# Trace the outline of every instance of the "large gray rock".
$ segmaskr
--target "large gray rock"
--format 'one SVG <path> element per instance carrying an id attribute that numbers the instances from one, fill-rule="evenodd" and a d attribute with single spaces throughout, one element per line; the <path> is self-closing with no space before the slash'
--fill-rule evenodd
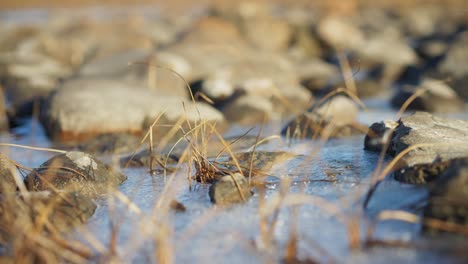
<path id="1" fill-rule="evenodd" d="M 410 116 L 404 117 L 399 120 L 389 144 L 388 153 L 395 156 L 409 147 L 419 144 L 429 144 L 426 146 L 421 146 L 414 149 L 407 153 L 400 161 L 399 166 L 413 166 L 416 164 L 427 164 L 431 163 L 437 159 L 443 161 L 455 158 L 468 157 L 468 121 L 440 118 L 425 112 L 417 112 Z M 380 151 L 383 144 L 376 144 L 372 150 Z M 387 130 L 385 129 L 378 129 L 377 132 Z M 380 134 L 388 136 L 386 132 Z M 377 124 L 371 127 L 379 127 Z"/>
<path id="2" fill-rule="evenodd" d="M 413 95 L 420 89 L 426 89 L 426 91 L 411 102 L 407 109 L 432 112 L 459 112 L 464 110 L 465 108 L 463 101 L 458 96 L 456 92 L 450 87 L 440 80 L 426 79 L 418 86 L 406 86 L 399 89 L 392 99 L 392 105 L 397 108 L 399 108 Z"/>
<path id="3" fill-rule="evenodd" d="M 38 168 L 34 169 L 25 179 L 25 184 L 30 191 L 59 190 L 70 192 L 76 192 L 88 196 L 95 196 L 106 192 L 110 188 L 114 188 L 127 179 L 127 177 L 109 166 L 96 159 L 90 155 L 82 152 L 73 152 L 56 155 L 44 163 Z"/>
<path id="4" fill-rule="evenodd" d="M 173 125 L 182 119 L 192 123 L 204 121 L 221 124 L 224 120 L 223 114 L 208 105 L 200 103 L 193 103 L 183 98 L 172 96 L 160 96 L 155 92 L 140 88 L 124 82 L 104 79 L 78 79 L 67 83 L 50 97 L 41 114 L 41 121 L 48 135 L 54 140 L 76 140 L 99 134 L 122 132 L 139 133 L 143 132 L 159 114 L 163 114 L 158 124 Z M 170 128 L 164 126 L 154 128 L 155 133 L 162 134 Z"/>
<path id="5" fill-rule="evenodd" d="M 235 173 L 231 175 L 227 175 L 222 177 L 211 185 L 209 191 L 210 200 L 214 203 L 220 205 L 230 205 L 247 201 L 251 197 L 253 193 L 251 192 L 250 187 L 247 181 L 244 176 L 239 173 Z"/>

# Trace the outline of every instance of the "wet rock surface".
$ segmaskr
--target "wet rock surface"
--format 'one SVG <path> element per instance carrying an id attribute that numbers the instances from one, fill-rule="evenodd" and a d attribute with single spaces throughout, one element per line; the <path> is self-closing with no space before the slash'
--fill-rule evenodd
<path id="1" fill-rule="evenodd" d="M 468 185 L 468 158 L 459 159 L 453 160 L 449 167 L 440 175 L 431 188 L 428 204 L 424 207 L 424 218 L 441 220 L 448 224 L 452 223 L 467 227 L 468 225 Z M 448 231 L 457 233 L 453 230 L 441 230 L 429 225 L 425 225 L 426 231 Z"/>
<path id="2" fill-rule="evenodd" d="M 421 163 L 429 163 L 433 161 L 437 158 L 444 160 L 459 157 L 463 157 L 468 155 L 467 135 L 468 127 L 468 122 L 461 120 L 440 118 L 424 112 L 418 112 L 413 115 L 400 119 L 399 123 L 395 130 L 394 136 L 391 142 L 390 151 L 396 155 L 409 147 L 418 144 L 431 144 L 433 145 L 419 147 L 411 151 L 403 157 L 403 162 L 409 165 Z"/>
<path id="3" fill-rule="evenodd" d="M 364 145 L 366 150 L 377 151 L 381 151 L 385 146 L 389 146 L 391 138 L 393 137 L 394 130 L 398 125 L 398 123 L 393 121 L 384 121 L 372 124 L 369 128 L 365 138 Z"/>
<path id="4" fill-rule="evenodd" d="M 57 190 L 63 190 L 69 192 L 78 192 L 85 195 L 94 196 L 107 192 L 105 190 L 114 188 L 127 179 L 127 177 L 109 166 L 96 159 L 90 155 L 82 152 L 68 152 L 55 156 L 44 163 L 38 168 L 33 170 L 25 179 L 25 183 L 28 189 L 32 191 Z"/>
<path id="5" fill-rule="evenodd" d="M 214 203 L 218 205 L 230 205 L 247 201 L 252 195 L 249 184 L 243 175 L 239 173 L 233 173 L 235 174 L 227 175 L 223 176 L 214 182 L 210 187 L 209 192 L 210 200 Z"/>

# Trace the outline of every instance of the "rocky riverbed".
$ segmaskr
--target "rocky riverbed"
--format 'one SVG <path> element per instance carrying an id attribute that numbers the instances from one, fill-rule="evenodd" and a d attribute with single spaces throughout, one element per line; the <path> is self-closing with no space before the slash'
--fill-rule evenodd
<path id="1" fill-rule="evenodd" d="M 21 20 L 27 11 L 0 11 L 0 178 L 0 260 L 11 262 L 115 262 L 162 263 L 210 262 L 222 258 L 224 262 L 334 263 L 339 262 L 461 262 L 467 258 L 468 214 L 468 41 L 468 21 L 461 9 L 426 5 L 416 8 L 380 8 L 365 6 L 355 9 L 314 8 L 305 6 L 240 3 L 208 6 L 172 13 L 156 8 L 128 10 L 39 10 L 27 16 L 37 23 Z"/>

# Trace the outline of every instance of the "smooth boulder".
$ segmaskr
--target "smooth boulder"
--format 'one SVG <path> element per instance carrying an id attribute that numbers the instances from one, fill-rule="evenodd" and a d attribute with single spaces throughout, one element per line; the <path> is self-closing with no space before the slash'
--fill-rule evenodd
<path id="1" fill-rule="evenodd" d="M 157 117 L 161 116 L 159 123 L 165 126 L 156 126 L 154 131 L 161 135 L 168 131 L 171 125 L 175 125 L 179 120 L 186 120 L 180 124 L 191 123 L 192 126 L 203 121 L 221 125 L 224 121 L 223 115 L 218 111 L 207 104 L 191 102 L 184 98 L 172 96 L 165 96 L 125 82 L 106 79 L 78 79 L 66 83 L 49 98 L 41 113 L 41 122 L 50 138 L 59 141 L 74 141 L 84 139 L 101 134 L 122 132 L 140 134 L 147 130 Z"/>

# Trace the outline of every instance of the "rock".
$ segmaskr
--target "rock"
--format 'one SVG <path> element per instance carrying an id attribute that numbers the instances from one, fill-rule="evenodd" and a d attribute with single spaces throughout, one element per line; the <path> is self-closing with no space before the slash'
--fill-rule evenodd
<path id="1" fill-rule="evenodd" d="M 0 64 L 7 64 L 5 71 L 5 85 L 7 96 L 10 98 L 12 106 L 12 115 L 21 117 L 31 115 L 34 101 L 40 101 L 57 88 L 60 79 L 65 78 L 71 75 L 71 69 L 63 66 L 56 61 L 41 55 L 33 54 L 23 54 L 17 55 L 11 58 L 0 58 Z"/>
<path id="2" fill-rule="evenodd" d="M 405 167 L 394 172 L 394 178 L 401 182 L 413 184 L 423 184 L 431 182 L 436 181 L 440 176 L 456 159 L 450 160 L 444 161 L 436 160 L 429 164 L 417 164 L 413 166 L 409 167 Z"/>
<path id="3" fill-rule="evenodd" d="M 81 152 L 67 152 L 67 153 L 56 155 L 44 163 L 38 168 L 34 169 L 25 179 L 25 183 L 29 191 L 60 190 L 64 190 L 68 192 L 76 192 L 88 196 L 95 196 L 106 192 L 108 188 L 114 188 L 127 179 L 126 176 L 106 165 L 88 154 Z"/>
<path id="4" fill-rule="evenodd" d="M 381 152 L 385 145 L 390 144 L 390 140 L 392 139 L 394 129 L 398 126 L 398 123 L 393 121 L 384 121 L 376 123 L 371 125 L 366 135 L 364 144 L 366 150 Z"/>
<path id="5" fill-rule="evenodd" d="M 432 146 L 418 148 L 408 153 L 403 159 L 406 164 L 411 165 L 422 163 L 429 163 L 438 158 L 444 160 L 461 157 L 468 156 L 468 139 L 467 135 L 468 127 L 468 122 L 460 120 L 439 118 L 424 112 L 418 112 L 413 115 L 406 117 L 400 119 L 392 140 L 390 151 L 396 155 L 408 147 L 417 144 L 437 144 Z"/>
<path id="6" fill-rule="evenodd" d="M 51 195 L 48 197 L 40 199 L 35 199 L 32 203 L 33 211 L 36 217 L 40 217 L 43 213 L 48 211 L 47 207 L 52 206 L 52 210 L 49 209 L 49 220 L 53 226 L 55 228 L 62 231 L 70 230 L 72 228 L 85 223 L 94 213 L 97 207 L 95 203 L 89 198 L 79 193 L 71 192 L 73 193 L 60 193 Z"/>
<path id="7" fill-rule="evenodd" d="M 260 96 L 242 96 L 230 103 L 223 107 L 222 111 L 224 115 L 228 121 L 238 123 L 242 125 L 248 125 L 260 123 L 264 121 L 271 120 L 279 120 L 281 117 L 281 113 L 278 113 L 275 108 L 272 101 L 267 98 Z"/>
<path id="8" fill-rule="evenodd" d="M 468 32 L 464 32 L 466 33 L 461 34 L 459 38 L 452 46 L 449 50 L 444 60 L 439 67 L 439 71 L 445 79 L 450 78 L 452 87 L 464 100 L 468 100 L 468 90 L 466 86 L 468 82 Z"/>
<path id="9" fill-rule="evenodd" d="M 422 44 L 418 46 L 418 53 L 424 58 L 430 60 L 435 60 L 443 57 L 446 52 L 447 52 L 448 48 L 449 47 L 447 43 L 441 40 L 430 40 L 432 41 L 428 41 L 421 43 Z"/>
<path id="10" fill-rule="evenodd" d="M 364 98 L 373 97 L 377 96 L 382 93 L 387 89 L 386 85 L 382 83 L 372 79 L 363 79 L 365 80 L 360 80 L 356 82 L 357 94 L 359 98 Z"/>
<path id="11" fill-rule="evenodd" d="M 423 216 L 424 219 L 434 219 L 441 220 L 449 224 L 452 223 L 468 227 L 468 159 L 466 158 L 454 160 L 452 163 L 439 177 L 435 183 L 431 186 L 431 190 L 429 196 L 429 201 L 424 209 Z M 429 225 L 424 225 L 425 230 L 431 232 L 437 230 Z"/>
<path id="12" fill-rule="evenodd" d="M 311 59 L 296 64 L 297 73 L 299 78 L 301 79 L 301 83 L 308 89 L 315 94 L 321 93 L 321 90 L 330 82 L 338 78 L 341 78 L 341 74 L 338 68 L 331 64 L 325 62 L 319 59 Z"/>
<path id="13" fill-rule="evenodd" d="M 405 40 L 397 36 L 392 36 L 394 35 L 389 33 L 387 34 L 377 35 L 366 41 L 364 46 L 358 51 L 363 60 L 367 60 L 376 63 L 385 65 L 389 65 L 404 66 L 415 64 L 418 62 L 418 58 L 415 52 L 405 41 Z"/>
<path id="14" fill-rule="evenodd" d="M 338 95 L 324 101 L 316 103 L 309 111 L 298 116 L 282 129 L 282 135 L 295 138 L 304 138 L 319 137 L 325 135 L 325 131 L 328 131 L 329 137 L 336 138 L 345 137 L 362 133 L 361 129 L 361 125 L 357 123 L 358 109 L 353 101 L 346 96 Z"/>
<path id="15" fill-rule="evenodd" d="M 170 95 L 184 97 L 188 97 L 188 92 L 185 81 L 170 70 L 172 70 L 183 76 L 188 74 L 191 70 L 182 59 L 168 53 L 154 54 L 150 51 L 146 50 L 137 49 L 135 50 L 126 50 L 100 59 L 84 65 L 77 74 L 79 78 L 86 79 L 94 78 L 118 80 L 130 82 L 138 86 L 153 90 L 159 94 L 164 95 Z"/>
<path id="16" fill-rule="evenodd" d="M 103 134 L 89 139 L 79 144 L 77 148 L 78 150 L 86 153 L 99 154 L 116 154 L 127 153 L 135 150 L 139 148 L 140 143 L 140 139 L 133 135 L 125 133 L 115 133 L 111 134 Z"/>
<path id="17" fill-rule="evenodd" d="M 394 157 L 409 147 L 419 144 L 431 144 L 429 145 L 416 148 L 404 155 L 399 164 L 400 167 L 409 166 L 413 166 L 417 164 L 428 164 L 437 159 L 441 161 L 468 156 L 468 121 L 440 118 L 425 112 L 417 112 L 414 114 L 400 119 L 395 129 L 389 146 L 388 153 Z M 378 135 L 386 130 L 379 124 L 380 128 L 376 129 Z"/>
<path id="18" fill-rule="evenodd" d="M 391 83 L 400 75 L 407 66 L 417 64 L 419 59 L 415 51 L 407 44 L 403 38 L 390 32 L 391 33 L 382 33 L 374 36 L 367 40 L 363 44 L 358 50 L 357 52 L 360 59 L 360 66 L 366 69 L 370 68 L 371 69 L 382 64 L 383 68 L 382 78 L 384 82 Z"/>
<path id="19" fill-rule="evenodd" d="M 79 69 L 78 76 L 82 78 L 115 78 L 119 79 L 132 78 L 128 75 L 134 74 L 136 78 L 144 76 L 146 66 L 134 65 L 129 65 L 130 63 L 141 62 L 145 63 L 151 54 L 149 51 L 135 49 L 137 50 L 127 50 L 104 57 L 85 64 Z M 144 72 L 142 73 L 137 71 L 139 70 Z"/>
<path id="20" fill-rule="evenodd" d="M 35 25 L 14 25 L 16 26 L 2 27 L 0 37 L 0 52 L 10 52 L 15 50 L 19 44 L 27 39 L 35 37 L 39 32 L 39 28 Z"/>
<path id="21" fill-rule="evenodd" d="M 233 70 L 224 68 L 216 71 L 205 79 L 202 85 L 202 92 L 210 98 L 214 99 L 219 102 L 219 101 L 223 101 L 233 96 L 237 88 L 232 80 Z"/>
<path id="22" fill-rule="evenodd" d="M 11 193 L 15 193 L 17 188 L 17 185 L 14 176 L 15 173 L 18 173 L 17 168 L 13 162 L 4 154 L 0 152 L 0 194 Z"/>
<path id="23" fill-rule="evenodd" d="M 171 201 L 169 205 L 172 210 L 176 212 L 185 212 L 186 210 L 186 209 L 185 205 L 180 202 L 176 200 L 171 200 Z"/>
<path id="24" fill-rule="evenodd" d="M 412 8 L 407 10 L 405 14 L 403 14 L 402 25 L 403 29 L 407 31 L 411 36 L 419 38 L 429 36 L 435 33 L 437 29 L 437 24 L 440 23 L 442 12 L 436 8 L 432 7 L 421 7 L 417 8 Z"/>
<path id="25" fill-rule="evenodd" d="M 319 22 L 317 30 L 319 36 L 325 43 L 331 47 L 336 50 L 354 50 L 362 46 L 365 42 L 364 36 L 360 29 L 356 27 L 351 23 L 340 17 L 336 16 L 327 16 Z"/>
<path id="26" fill-rule="evenodd" d="M 101 134 L 123 132 L 132 133 L 142 133 L 151 125 L 156 117 L 162 114 L 158 124 L 173 125 L 182 120 L 188 121 L 180 123 L 185 127 L 185 131 L 188 131 L 187 122 L 193 127 L 195 123 L 203 121 L 214 124 L 220 129 L 225 120 L 221 113 L 210 106 L 202 103 L 193 103 L 183 98 L 172 96 L 160 96 L 155 92 L 139 88 L 125 82 L 103 79 L 77 79 L 66 83 L 50 97 L 41 114 L 41 121 L 49 137 L 54 140 L 65 141 L 84 139 Z M 153 131 L 157 137 L 172 129 L 168 126 L 157 126 Z"/>
<path id="27" fill-rule="evenodd" d="M 240 173 L 246 177 L 253 176 L 265 176 L 274 165 L 298 156 L 292 153 L 279 151 L 279 152 L 256 151 L 254 152 L 243 152 L 234 154 L 234 158 L 229 155 L 225 155 L 211 159 L 208 163 L 204 160 L 195 162 L 195 168 L 197 169 L 197 173 L 194 178 L 198 181 L 203 183 L 207 182 L 211 182 L 223 176 L 232 174 L 237 172 Z"/>
<path id="28" fill-rule="evenodd" d="M 230 175 L 226 175 L 222 177 L 211 185 L 209 190 L 209 194 L 211 202 L 220 205 L 230 205 L 247 201 L 251 197 L 253 193 L 251 192 L 250 187 L 247 182 L 244 176 L 239 173 L 235 173 Z"/>
<path id="29" fill-rule="evenodd" d="M 310 59 L 319 58 L 322 54 L 322 50 L 319 42 L 312 33 L 311 30 L 310 25 L 306 25 L 302 26 L 298 26 L 295 28 L 291 47 L 289 48 L 288 53 L 290 56 L 296 60 L 302 60 L 305 58 Z"/>
<path id="30" fill-rule="evenodd" d="M 144 68 L 145 75 L 139 80 L 144 80 L 145 84 L 144 85 L 150 89 L 160 94 L 175 96 L 179 96 L 185 98 L 189 98 L 190 94 L 185 78 L 191 75 L 192 70 L 191 67 L 185 59 L 177 55 L 163 52 L 152 55 L 152 56 L 147 59 L 148 65 L 139 65 Z"/>
<path id="31" fill-rule="evenodd" d="M 263 50 L 278 51 L 282 51 L 286 49 L 290 45 L 292 38 L 293 34 L 292 29 L 289 24 L 285 21 L 280 19 L 269 16 L 258 16 L 249 18 L 244 21 L 244 29 L 246 37 L 257 49 Z"/>
<path id="32" fill-rule="evenodd" d="M 431 79 L 426 79 L 418 87 L 410 86 L 406 86 L 399 89 L 392 99 L 391 102 L 394 107 L 399 108 L 416 92 L 421 89 L 427 89 L 424 93 L 419 96 L 409 105 L 408 109 L 415 110 L 433 112 L 460 112 L 464 110 L 464 103 L 451 88 L 442 81 Z"/>
<path id="33" fill-rule="evenodd" d="M 220 105 L 226 102 L 230 102 L 229 110 L 237 109 L 241 106 L 246 106 L 260 113 L 263 117 L 263 111 L 269 111 L 270 105 L 276 105 L 274 109 L 276 113 L 270 113 L 270 117 L 274 118 L 287 116 L 292 113 L 296 113 L 306 109 L 312 99 L 312 95 L 303 87 L 299 84 L 299 79 L 295 71 L 291 61 L 281 56 L 264 53 L 258 53 L 255 56 L 231 65 L 227 66 L 212 73 L 203 83 L 201 91 L 212 99 L 216 103 Z M 252 104 L 253 100 L 252 95 L 256 98 L 263 97 L 258 105 Z M 244 116 L 233 119 L 238 120 L 244 119 Z M 244 94 L 249 97 L 235 97 Z"/>
<path id="34" fill-rule="evenodd" d="M 213 99 L 217 100 L 231 96 L 237 90 L 244 92 L 251 95 L 260 95 L 268 97 L 286 95 L 289 90 L 297 88 L 292 86 L 299 83 L 299 78 L 296 70 L 292 62 L 287 58 L 281 55 L 264 52 L 247 51 L 245 59 L 229 64 L 214 70 L 207 76 L 208 85 L 203 84 L 202 91 Z"/>
<path id="35" fill-rule="evenodd" d="M 91 199 L 78 193 L 68 193 L 30 192 L 27 197 L 19 197 L 17 196 L 5 198 L 5 197 L 0 198 L 0 210 L 2 213 L 0 216 L 0 238 L 1 242 L 7 242 L 15 238 L 19 233 L 26 232 L 25 227 L 18 225 L 18 221 L 23 225 L 33 225 L 47 220 L 42 230 L 35 230 L 43 233 L 43 235 L 50 233 L 64 232 L 69 230 L 86 222 L 94 213 L 97 207 Z"/>
<path id="36" fill-rule="evenodd" d="M 217 70 L 241 60 L 245 52 L 249 48 L 246 42 L 242 37 L 238 29 L 232 24 L 219 18 L 210 17 L 206 17 L 199 20 L 183 38 L 178 43 L 167 48 L 163 51 L 181 57 L 188 62 L 191 71 L 189 76 L 184 76 L 188 82 L 201 81 Z"/>

